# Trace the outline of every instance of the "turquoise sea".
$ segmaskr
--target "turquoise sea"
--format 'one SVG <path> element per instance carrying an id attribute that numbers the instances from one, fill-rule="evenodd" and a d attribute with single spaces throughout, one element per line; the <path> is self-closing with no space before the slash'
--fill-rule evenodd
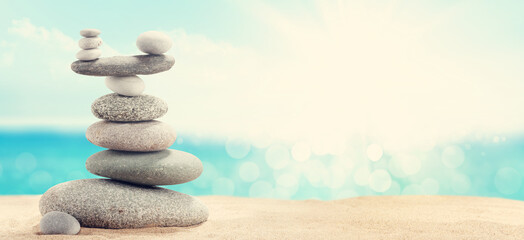
<path id="1" fill-rule="evenodd" d="M 436 145 L 431 148 L 408 154 L 391 154 L 386 151 L 374 151 L 364 142 L 348 142 L 352 150 L 342 155 L 328 154 L 317 154 L 313 151 L 283 143 L 271 143 L 266 146 L 262 146 L 245 141 L 231 141 L 227 139 L 210 139 L 181 135 L 172 148 L 192 153 L 204 162 L 204 171 L 201 177 L 192 182 L 167 188 L 193 195 L 228 195 L 246 197 L 258 197 L 292 199 L 321 199 L 325 200 L 367 195 L 431 194 L 446 195 L 464 195 L 498 197 L 524 200 L 524 189 L 521 185 L 524 171 L 524 136 L 516 137 L 508 137 L 496 136 Z M 97 178 L 85 169 L 85 161 L 90 155 L 103 149 L 88 142 L 81 131 L 66 131 L 4 130 L 0 133 L 0 195 L 41 194 L 51 187 L 62 182 L 85 178 Z"/>

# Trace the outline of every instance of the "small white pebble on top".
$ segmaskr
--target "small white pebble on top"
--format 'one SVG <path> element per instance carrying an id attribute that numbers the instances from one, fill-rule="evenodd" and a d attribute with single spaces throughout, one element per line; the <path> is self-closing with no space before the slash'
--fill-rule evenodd
<path id="1" fill-rule="evenodd" d="M 101 32 L 100 30 L 96 29 L 84 29 L 80 31 L 80 35 L 84 37 L 94 37 L 98 36 Z"/>

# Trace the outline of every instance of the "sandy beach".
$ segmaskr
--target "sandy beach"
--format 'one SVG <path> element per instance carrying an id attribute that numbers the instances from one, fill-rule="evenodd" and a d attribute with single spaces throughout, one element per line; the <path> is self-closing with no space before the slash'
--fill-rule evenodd
<path id="1" fill-rule="evenodd" d="M 84 228 L 77 236 L 39 235 L 39 221 L 41 216 L 38 210 L 38 201 L 41 196 L 1 196 L 0 201 L 0 239 L 218 239 L 524 239 L 524 202 L 504 199 L 475 197 L 441 196 L 390 196 L 362 197 L 331 201 L 308 200 L 300 201 L 209 196 L 199 198 L 210 208 L 210 216 L 208 221 L 198 226 L 186 228 L 151 228 L 119 230 Z"/>

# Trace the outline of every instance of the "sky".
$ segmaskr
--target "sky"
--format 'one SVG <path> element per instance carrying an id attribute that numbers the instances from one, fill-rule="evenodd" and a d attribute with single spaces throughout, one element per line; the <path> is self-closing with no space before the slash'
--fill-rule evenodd
<path id="1" fill-rule="evenodd" d="M 167 100 L 170 110 L 162 120 L 170 123 L 179 131 L 202 135 L 253 138 L 265 136 L 293 141 L 304 139 L 332 142 L 346 136 L 356 134 L 368 136 L 380 142 L 411 145 L 460 138 L 478 134 L 519 134 L 524 128 L 523 94 L 524 32 L 524 1 L 338 1 L 197 1 L 93 1 L 83 2 L 61 1 L 0 1 L 0 126 L 4 128 L 45 127 L 76 129 L 84 129 L 97 120 L 90 112 L 90 105 L 96 98 L 111 92 L 104 86 L 103 78 L 77 75 L 69 69 L 78 49 L 79 31 L 85 28 L 97 28 L 101 30 L 103 56 L 140 54 L 135 45 L 136 37 L 142 32 L 153 30 L 165 32 L 174 40 L 174 47 L 167 53 L 175 56 L 176 64 L 170 71 L 141 77 L 146 81 L 146 93 Z"/>

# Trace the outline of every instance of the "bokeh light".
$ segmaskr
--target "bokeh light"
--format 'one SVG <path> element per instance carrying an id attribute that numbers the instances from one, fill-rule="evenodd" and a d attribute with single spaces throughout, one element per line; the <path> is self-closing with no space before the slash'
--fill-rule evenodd
<path id="1" fill-rule="evenodd" d="M 272 168 L 276 170 L 281 169 L 287 166 L 290 162 L 290 155 L 289 150 L 285 147 L 281 145 L 272 145 L 266 150 L 265 157 L 266 163 Z"/>
<path id="2" fill-rule="evenodd" d="M 343 199 L 355 197 L 359 196 L 359 195 L 356 191 L 352 190 L 344 190 L 340 191 L 336 194 L 335 199 Z"/>
<path id="3" fill-rule="evenodd" d="M 503 167 L 505 168 L 500 168 L 497 172 L 495 176 L 494 182 L 497 189 L 500 193 L 508 195 L 516 193 L 521 187 L 522 181 L 522 177 L 521 175 L 516 169 L 508 167 Z"/>
<path id="4" fill-rule="evenodd" d="M 226 151 L 230 157 L 237 159 L 241 159 L 247 156 L 250 151 L 251 147 L 249 142 L 243 139 L 233 138 L 228 140 L 227 141 L 225 147 L 226 147 Z"/>
<path id="5" fill-rule="evenodd" d="M 349 156 L 336 156 L 333 160 L 332 164 L 345 170 L 347 173 L 348 174 L 354 169 L 355 165 L 355 159 Z"/>
<path id="6" fill-rule="evenodd" d="M 391 184 L 390 188 L 384 192 L 384 195 L 400 195 L 401 193 L 401 187 L 399 183 L 395 181 L 392 181 Z"/>
<path id="7" fill-rule="evenodd" d="M 319 187 L 322 185 L 323 177 L 328 174 L 328 171 L 325 166 L 323 162 L 317 159 L 313 159 L 309 161 L 305 165 L 304 169 L 304 173 L 307 179 L 311 185 L 315 187 Z"/>
<path id="8" fill-rule="evenodd" d="M 258 179 L 260 172 L 258 165 L 256 163 L 249 161 L 248 162 L 244 162 L 240 165 L 239 170 L 239 175 L 242 180 L 246 182 L 252 182 Z"/>
<path id="9" fill-rule="evenodd" d="M 70 180 L 75 180 L 87 178 L 87 173 L 86 175 L 85 171 L 75 170 L 70 172 L 67 175 L 67 179 Z"/>
<path id="10" fill-rule="evenodd" d="M 359 168 L 358 168 L 354 174 L 354 177 L 353 177 L 355 184 L 359 185 L 360 186 L 364 186 L 368 185 L 369 181 L 370 171 L 368 167 L 367 166 L 363 166 Z"/>
<path id="11" fill-rule="evenodd" d="M 439 182 L 436 180 L 432 178 L 426 178 L 421 184 L 421 188 L 422 192 L 426 195 L 437 195 L 439 191 Z"/>
<path id="12" fill-rule="evenodd" d="M 416 174 L 420 171 L 421 167 L 421 163 L 420 159 L 416 156 L 408 154 L 400 154 L 395 156 L 390 160 L 389 167 L 390 171 L 397 177 L 401 178 L 412 175 Z"/>
<path id="13" fill-rule="evenodd" d="M 35 172 L 28 178 L 29 186 L 34 190 L 38 190 L 44 188 L 49 188 L 52 186 L 53 182 L 53 178 L 49 172 L 41 170 Z"/>
<path id="14" fill-rule="evenodd" d="M 249 195 L 250 197 L 259 198 L 271 198 L 273 195 L 273 190 L 274 192 L 273 186 L 272 184 L 266 181 L 261 180 L 254 183 L 253 183 L 249 189 Z"/>
<path id="15" fill-rule="evenodd" d="M 463 163 L 465 159 L 465 155 L 463 151 L 460 147 L 456 146 L 448 146 L 443 150 L 441 158 L 444 165 L 449 168 L 456 168 L 460 167 Z"/>
<path id="16" fill-rule="evenodd" d="M 376 192 L 384 192 L 388 190 L 391 186 L 392 180 L 390 174 L 385 170 L 381 169 L 377 169 L 372 172 L 369 176 L 369 185 L 372 190 Z"/>
<path id="17" fill-rule="evenodd" d="M 455 192 L 459 194 L 463 194 L 467 193 L 470 189 L 471 185 L 471 181 L 469 177 L 466 175 L 462 174 L 458 173 L 460 174 L 455 174 L 451 182 L 451 186 L 454 192 Z"/>
<path id="18" fill-rule="evenodd" d="M 323 183 L 325 187 L 332 189 L 338 189 L 344 186 L 345 182 L 348 177 L 348 173 L 344 168 L 335 165 L 330 167 L 330 168 L 323 172 Z"/>
<path id="19" fill-rule="evenodd" d="M 274 190 L 273 193 L 273 198 L 282 199 L 291 199 L 294 194 L 294 193 L 293 189 L 297 189 L 298 188 L 288 188 L 280 186 L 277 185 Z"/>
<path id="20" fill-rule="evenodd" d="M 366 154 L 367 152 L 367 157 L 372 161 L 376 161 L 380 160 L 383 154 L 383 149 L 377 144 L 372 144 L 368 146 L 367 149 Z"/>
<path id="21" fill-rule="evenodd" d="M 37 166 L 37 162 L 35 157 L 30 153 L 26 152 L 22 152 L 24 153 L 19 154 L 15 161 L 15 165 L 17 170 L 20 172 L 25 173 L 29 173 L 33 171 L 34 171 Z"/>
<path id="22" fill-rule="evenodd" d="M 410 184 L 403 189 L 401 194 L 404 195 L 419 195 L 423 194 L 422 191 L 421 186 L 418 184 Z"/>
<path id="23" fill-rule="evenodd" d="M 400 158 L 402 163 L 402 169 L 404 173 L 408 175 L 412 175 L 416 174 L 420 171 L 421 167 L 421 162 L 419 158 L 415 156 L 409 155 L 405 155 Z"/>
<path id="24" fill-rule="evenodd" d="M 260 149 L 267 148 L 272 142 L 272 140 L 270 136 L 266 134 L 257 134 L 257 135 L 253 137 L 252 144 L 255 147 Z"/>
<path id="25" fill-rule="evenodd" d="M 398 178 L 404 178 L 407 176 L 404 172 L 402 168 L 402 161 L 397 157 L 393 157 L 395 158 L 390 159 L 388 163 L 388 169 L 390 173 L 394 176 Z"/>
<path id="26" fill-rule="evenodd" d="M 297 186 L 298 182 L 298 179 L 296 175 L 287 173 L 279 176 L 277 180 L 276 178 L 277 185 L 284 187 L 289 188 Z"/>
<path id="27" fill-rule="evenodd" d="M 299 189 L 299 184 L 300 176 L 299 172 L 293 169 L 289 168 L 287 170 L 282 172 L 278 174 L 275 171 L 275 179 L 276 185 L 274 191 L 274 197 L 282 199 L 288 199 L 292 197 Z"/>
<path id="28" fill-rule="evenodd" d="M 218 142 L 208 142 L 198 139 L 189 141 L 190 137 L 184 137 L 184 143 L 174 147 L 194 154 L 203 161 L 204 172 L 200 177 L 189 183 L 165 187 L 182 192 L 197 195 L 226 195 L 286 199 L 316 199 L 329 200 L 355 196 L 378 195 L 476 195 L 521 198 L 524 192 L 522 186 L 522 176 L 518 162 L 482 145 L 469 142 L 448 144 L 441 148 L 435 147 L 429 150 L 411 149 L 391 149 L 379 146 L 382 151 L 381 156 L 370 154 L 379 152 L 374 139 L 353 138 L 343 141 L 347 146 L 343 152 L 325 147 L 324 155 L 316 155 L 308 141 L 300 140 L 296 142 L 273 142 L 266 148 L 244 145 L 245 141 L 230 140 Z M 85 170 L 85 158 L 78 155 L 89 157 L 96 149 L 92 149 L 80 154 L 76 151 L 65 152 L 57 157 L 53 155 L 46 155 L 50 146 L 65 144 L 50 143 L 42 146 L 41 150 L 31 150 L 13 147 L 24 145 L 14 141 L 7 149 L 14 149 L 10 155 L 3 155 L 0 161 L 0 184 L 4 184 L 2 190 L 6 194 L 21 194 L 26 193 L 41 194 L 50 187 L 63 181 L 96 177 Z M 476 161 L 476 165 L 464 161 L 463 152 Z M 497 148 L 510 145 L 501 139 L 497 144 Z M 493 144 L 491 135 L 479 138 Z M 454 168 L 445 165 L 443 160 L 453 163 Z M 12 188 L 13 183 L 26 188 Z M 85 142 L 84 136 L 77 137 Z"/>
<path id="29" fill-rule="evenodd" d="M 295 160 L 301 162 L 308 160 L 311 154 L 311 149 L 308 143 L 304 141 L 300 141 L 293 145 L 292 151 L 292 155 Z"/>
<path id="30" fill-rule="evenodd" d="M 232 180 L 227 178 L 221 177 L 222 178 L 215 179 L 212 185 L 212 190 L 213 194 L 220 195 L 233 195 L 235 191 L 235 184 Z"/>
<path id="31" fill-rule="evenodd" d="M 212 189 L 212 183 L 217 179 L 219 175 L 218 171 L 214 165 L 214 164 L 208 161 L 203 161 L 203 167 L 205 174 L 203 174 L 198 178 L 192 182 L 196 187 L 203 189 Z"/>

